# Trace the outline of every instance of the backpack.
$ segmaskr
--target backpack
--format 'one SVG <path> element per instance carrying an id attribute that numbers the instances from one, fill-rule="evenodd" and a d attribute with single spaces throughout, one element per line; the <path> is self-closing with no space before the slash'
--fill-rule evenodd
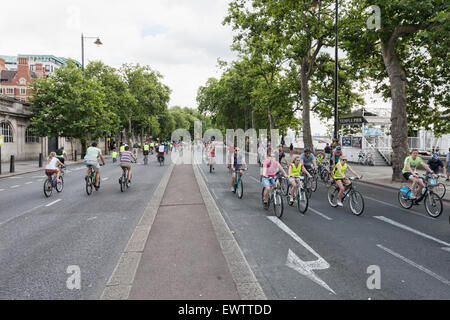
<path id="1" fill-rule="evenodd" d="M 58 156 L 62 156 L 63 154 L 63 150 L 62 149 L 58 149 L 56 152 L 57 157 Z"/>

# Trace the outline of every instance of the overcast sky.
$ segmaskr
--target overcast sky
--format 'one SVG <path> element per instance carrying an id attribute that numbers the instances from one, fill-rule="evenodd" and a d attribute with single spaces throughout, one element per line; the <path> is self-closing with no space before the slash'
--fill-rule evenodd
<path id="1" fill-rule="evenodd" d="M 109 65 L 118 67 L 124 63 L 137 63 L 149 65 L 163 74 L 165 83 L 172 89 L 170 106 L 178 105 L 196 108 L 195 99 L 198 87 L 205 84 L 208 78 L 220 76 L 217 66 L 217 58 L 230 61 L 236 56 L 230 49 L 232 38 L 231 27 L 221 25 L 226 14 L 229 0 L 89 0 L 68 1 L 46 0 L 23 0 L 19 2 L 8 1 L 2 3 L 0 54 L 5 55 L 30 54 L 46 54 L 74 58 L 81 62 L 81 31 L 87 36 L 99 36 L 104 45 L 100 47 L 93 45 L 94 39 L 86 41 L 85 50 L 86 63 L 90 60 L 100 60 Z M 313 132 L 326 132 L 318 120 L 313 120 Z"/>

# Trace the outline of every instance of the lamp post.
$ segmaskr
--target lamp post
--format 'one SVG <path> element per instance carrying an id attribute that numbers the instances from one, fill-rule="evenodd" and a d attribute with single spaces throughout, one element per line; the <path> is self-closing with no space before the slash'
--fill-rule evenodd
<path id="1" fill-rule="evenodd" d="M 103 43 L 101 42 L 99 37 L 85 37 L 82 32 L 81 37 L 81 45 L 82 53 L 82 70 L 84 73 L 84 43 L 85 39 L 95 39 L 97 40 L 93 43 L 97 45 L 97 46 L 101 46 Z"/>
<path id="2" fill-rule="evenodd" d="M 334 91 L 335 95 L 334 100 L 334 125 L 333 138 L 338 139 L 338 102 L 338 38 L 339 34 L 338 29 L 338 0 L 336 0 L 335 3 L 335 64 L 334 87 Z M 311 4 L 311 8 L 315 11 L 320 5 L 320 0 L 314 0 Z"/>

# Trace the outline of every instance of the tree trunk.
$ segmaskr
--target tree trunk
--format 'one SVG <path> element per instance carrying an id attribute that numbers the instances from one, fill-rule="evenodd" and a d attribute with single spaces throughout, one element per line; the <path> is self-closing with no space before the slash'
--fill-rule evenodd
<path id="1" fill-rule="evenodd" d="M 303 137 L 304 147 L 312 149 L 313 146 L 311 130 L 310 115 L 310 99 L 309 86 L 307 74 L 307 70 L 306 66 L 302 66 L 300 72 L 300 85 L 302 104 L 303 108 L 302 112 L 303 128 Z"/>
<path id="2" fill-rule="evenodd" d="M 270 130 L 276 129 L 275 128 L 275 122 L 272 114 L 270 108 L 268 111 L 268 118 L 270 126 Z"/>
<path id="3" fill-rule="evenodd" d="M 251 116 L 252 128 L 255 129 L 256 129 L 255 122 L 255 116 L 253 108 L 252 107 Z"/>
<path id="4" fill-rule="evenodd" d="M 393 172 L 392 177 L 392 181 L 403 181 L 402 172 L 404 161 L 409 152 L 408 141 L 407 109 L 406 92 L 406 75 L 404 70 L 400 63 L 396 53 L 395 48 L 385 47 L 383 44 L 382 49 L 382 53 L 384 62 L 389 78 L 391 90 L 392 107 L 391 118 L 392 150 L 393 150 L 392 159 L 392 168 Z"/>

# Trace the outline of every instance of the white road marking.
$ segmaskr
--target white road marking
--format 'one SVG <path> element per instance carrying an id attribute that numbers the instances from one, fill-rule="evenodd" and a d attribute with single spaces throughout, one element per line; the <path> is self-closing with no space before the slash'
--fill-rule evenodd
<path id="1" fill-rule="evenodd" d="M 32 182 L 26 182 L 28 183 L 24 183 L 27 185 L 34 183 Z"/>
<path id="2" fill-rule="evenodd" d="M 211 191 L 216 199 L 218 199 L 217 195 L 216 194 L 212 188 L 211 187 Z"/>
<path id="3" fill-rule="evenodd" d="M 432 219 L 430 220 L 435 220 L 435 218 L 432 218 L 419 213 L 409 209 L 405 209 L 399 206 L 393 205 L 389 203 L 372 198 L 365 195 L 364 198 L 381 203 L 385 205 L 387 205 L 407 212 L 410 213 L 414 214 L 423 218 Z"/>
<path id="4" fill-rule="evenodd" d="M 9 179 L 20 179 L 23 177 L 14 176 L 13 177 L 9 177 Z"/>
<path id="5" fill-rule="evenodd" d="M 0 192 L 5 191 L 5 189 L 0 189 Z"/>
<path id="6" fill-rule="evenodd" d="M 317 257 L 317 260 L 313 261 L 304 261 L 299 258 L 293 251 L 289 249 L 286 264 L 286 266 L 293 269 L 326 289 L 334 294 L 336 294 L 326 283 L 315 274 L 313 270 L 321 270 L 328 269 L 330 266 L 328 262 L 324 259 L 312 248 L 296 234 L 286 225 L 280 220 L 277 217 L 272 216 L 266 217 L 274 223 L 290 236 L 297 242 L 305 248 L 311 253 Z"/>
<path id="7" fill-rule="evenodd" d="M 87 221 L 93 220 L 97 219 L 96 215 L 95 217 L 88 218 Z"/>
<path id="8" fill-rule="evenodd" d="M 31 209 L 24 212 L 18 216 L 13 217 L 7 220 L 0 223 L 0 226 L 5 224 L 9 222 L 26 214 L 43 206 L 43 204 L 42 203 L 41 205 L 34 207 Z"/>
<path id="9" fill-rule="evenodd" d="M 11 186 L 10 189 L 14 189 L 20 187 L 20 185 L 14 185 L 16 186 Z"/>
<path id="10" fill-rule="evenodd" d="M 418 264 L 389 249 L 379 244 L 376 246 L 383 250 L 398 258 L 411 265 L 424 272 L 438 280 L 443 283 L 447 285 L 450 285 L 450 281 L 438 275 L 426 268 Z"/>
<path id="11" fill-rule="evenodd" d="M 310 207 L 309 206 L 309 210 L 310 210 L 314 213 L 330 221 L 334 220 L 333 219 L 318 211 Z"/>
<path id="12" fill-rule="evenodd" d="M 250 178 L 257 182 L 258 183 L 260 183 L 260 180 L 257 179 L 250 175 L 249 174 L 249 178 Z"/>
<path id="13" fill-rule="evenodd" d="M 374 216 L 374 218 L 383 221 L 400 228 L 406 230 L 423 237 L 441 244 L 445 246 L 450 247 L 450 243 L 445 242 L 436 238 L 414 229 L 402 224 L 390 219 L 383 216 Z"/>
<path id="14" fill-rule="evenodd" d="M 441 249 L 445 251 L 450 252 L 450 247 L 442 247 Z"/>
<path id="15" fill-rule="evenodd" d="M 49 207 L 61 201 L 63 199 L 59 199 L 57 200 L 56 200 L 52 202 L 51 203 L 46 205 L 46 207 Z"/>
<path id="16" fill-rule="evenodd" d="M 108 177 L 104 178 L 103 177 L 102 181 L 106 181 L 110 178 Z"/>

